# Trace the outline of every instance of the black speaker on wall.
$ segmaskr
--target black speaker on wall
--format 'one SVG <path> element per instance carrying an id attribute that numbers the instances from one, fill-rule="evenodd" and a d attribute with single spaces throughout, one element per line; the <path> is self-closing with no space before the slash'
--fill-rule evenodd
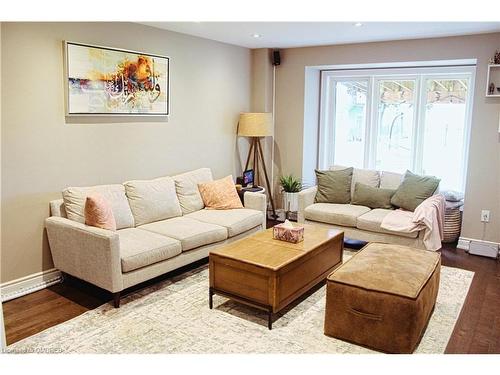
<path id="1" fill-rule="evenodd" d="M 274 50 L 273 53 L 273 65 L 275 66 L 280 65 L 281 60 L 280 55 L 280 54 L 279 50 Z"/>

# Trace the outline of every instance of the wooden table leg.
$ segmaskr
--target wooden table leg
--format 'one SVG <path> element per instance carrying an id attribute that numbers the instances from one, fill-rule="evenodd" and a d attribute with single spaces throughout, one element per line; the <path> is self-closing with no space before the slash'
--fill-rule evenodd
<path id="1" fill-rule="evenodd" d="M 213 307 L 213 297 L 214 293 L 211 287 L 209 287 L 209 308 L 212 309 Z"/>
<path id="2" fill-rule="evenodd" d="M 268 310 L 268 329 L 271 330 L 272 330 L 273 317 L 273 313 L 272 310 Z"/>

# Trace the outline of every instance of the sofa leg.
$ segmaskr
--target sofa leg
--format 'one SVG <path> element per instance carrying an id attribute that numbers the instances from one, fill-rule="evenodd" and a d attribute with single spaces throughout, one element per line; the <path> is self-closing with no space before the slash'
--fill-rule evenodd
<path id="1" fill-rule="evenodd" d="M 115 292 L 117 293 L 113 293 L 113 299 L 114 307 L 119 309 L 120 305 L 121 292 Z"/>

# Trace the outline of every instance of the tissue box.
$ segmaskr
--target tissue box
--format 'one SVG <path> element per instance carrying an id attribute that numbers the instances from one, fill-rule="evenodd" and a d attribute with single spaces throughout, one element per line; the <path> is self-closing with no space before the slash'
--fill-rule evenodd
<path id="1" fill-rule="evenodd" d="M 294 243 L 302 242 L 304 238 L 304 227 L 299 226 L 295 226 L 292 228 L 285 227 L 283 224 L 279 224 L 273 227 L 273 239 Z"/>

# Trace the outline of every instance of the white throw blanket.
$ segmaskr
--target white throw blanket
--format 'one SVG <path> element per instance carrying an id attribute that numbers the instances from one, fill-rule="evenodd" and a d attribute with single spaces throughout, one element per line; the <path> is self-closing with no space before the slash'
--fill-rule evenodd
<path id="1" fill-rule="evenodd" d="M 381 224 L 381 228 L 392 231 L 409 233 L 424 230 L 423 243 L 427 250 L 439 250 L 441 247 L 441 242 L 443 238 L 444 217 L 445 207 L 445 200 L 443 196 L 439 194 L 431 197 L 422 202 L 413 212 L 400 209 L 394 211 L 385 216 Z"/>

